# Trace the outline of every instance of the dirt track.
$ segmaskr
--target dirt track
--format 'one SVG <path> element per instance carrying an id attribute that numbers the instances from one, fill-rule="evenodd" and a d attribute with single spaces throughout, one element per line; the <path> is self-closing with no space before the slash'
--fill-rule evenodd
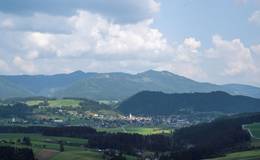
<path id="1" fill-rule="evenodd" d="M 35 158 L 36 156 L 37 160 L 48 160 L 59 153 L 58 151 L 46 149 L 41 150 L 38 154 L 36 154 Z"/>

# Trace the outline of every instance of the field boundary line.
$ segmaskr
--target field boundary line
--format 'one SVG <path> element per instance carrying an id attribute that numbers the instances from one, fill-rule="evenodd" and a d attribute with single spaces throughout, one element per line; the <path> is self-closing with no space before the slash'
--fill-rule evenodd
<path id="1" fill-rule="evenodd" d="M 252 138 L 257 139 L 259 140 L 260 138 L 254 136 L 249 128 L 247 128 L 247 125 L 242 125 L 242 129 L 247 131 L 250 135 Z"/>

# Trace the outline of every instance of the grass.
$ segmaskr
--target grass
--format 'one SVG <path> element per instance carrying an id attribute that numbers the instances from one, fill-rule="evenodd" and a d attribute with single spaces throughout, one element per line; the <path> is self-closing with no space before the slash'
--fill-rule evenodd
<path id="1" fill-rule="evenodd" d="M 77 138 L 61 137 L 47 136 L 43 136 L 39 134 L 31 134 L 15 133 L 1 134 L 3 133 L 0 134 L 0 139 L 16 139 L 24 137 L 30 137 L 31 140 L 39 141 L 39 140 L 43 141 L 41 140 L 54 140 L 59 141 L 57 140 L 68 141 L 74 143 L 82 143 L 82 141 L 87 141 L 84 139 Z"/>
<path id="2" fill-rule="evenodd" d="M 260 158 L 260 150 L 253 150 L 251 151 L 236 152 L 234 153 L 228 154 L 224 157 L 216 158 L 211 160 L 259 160 Z"/>
<path id="3" fill-rule="evenodd" d="M 49 100 L 48 102 L 50 107 L 51 106 L 68 106 L 77 107 L 81 105 L 79 105 L 81 101 L 80 100 L 68 99 L 58 99 L 56 100 Z"/>
<path id="4" fill-rule="evenodd" d="M 64 152 L 61 152 L 49 160 L 102 160 L 103 158 L 102 159 L 102 154 L 97 152 L 91 151 L 68 151 Z"/>
<path id="5" fill-rule="evenodd" d="M 86 144 L 88 140 L 84 139 L 73 138 L 63 137 L 43 136 L 39 134 L 0 134 L 0 139 L 3 140 L 16 142 L 18 138 L 19 139 L 20 139 L 24 137 L 30 137 L 33 149 L 36 148 L 43 148 L 44 145 L 46 149 L 48 149 L 59 150 L 59 146 L 58 141 L 61 141 L 66 142 L 65 149 L 72 150 L 81 150 L 83 149 L 79 146 Z M 73 146 L 72 146 L 68 144 L 73 144 Z"/>
<path id="6" fill-rule="evenodd" d="M 81 100 L 71 99 L 57 99 L 55 100 L 48 100 L 48 102 L 49 106 L 58 107 L 62 106 L 69 107 L 69 106 L 76 107 L 80 106 L 80 104 Z M 38 104 L 45 102 L 42 100 L 28 100 L 30 101 L 26 101 L 26 104 L 30 106 L 36 105 L 40 105 Z"/>
<path id="7" fill-rule="evenodd" d="M 260 123 L 254 123 L 252 124 L 246 125 L 246 129 L 247 128 L 251 131 L 252 135 L 256 138 L 260 138 Z"/>
<path id="8" fill-rule="evenodd" d="M 171 130 L 169 129 L 153 128 L 137 127 L 122 127 L 120 128 L 98 128 L 97 130 L 101 132 L 102 131 L 112 133 L 128 133 L 133 134 L 135 133 L 143 135 L 161 134 L 163 133 L 166 134 L 170 134 L 171 132 Z"/>
<path id="9" fill-rule="evenodd" d="M 30 106 L 39 105 L 39 104 L 45 102 L 42 100 L 28 100 L 30 101 L 26 101 L 26 104 Z"/>
<path id="10" fill-rule="evenodd" d="M 9 141 L 16 142 L 18 138 L 19 139 L 23 138 L 24 137 L 30 137 L 32 145 L 33 146 L 26 146 L 18 144 L 0 144 L 1 145 L 6 145 L 20 147 L 25 147 L 32 148 L 35 155 L 42 155 L 46 154 L 41 152 L 43 151 L 49 150 L 55 152 L 55 154 L 50 156 L 52 157 L 47 159 L 50 160 L 101 160 L 104 158 L 102 157 L 103 153 L 102 152 L 98 152 L 94 150 L 81 147 L 83 145 L 87 143 L 86 139 L 73 138 L 63 137 L 43 136 L 39 134 L 19 134 L 14 133 L 10 134 L 0 134 L 0 140 L 6 140 L 8 143 Z M 59 152 L 59 144 L 56 142 L 60 141 L 61 140 L 65 143 L 64 147 L 65 151 L 63 152 Z M 125 155 L 126 159 L 129 160 L 136 160 L 136 158 L 131 156 Z"/>

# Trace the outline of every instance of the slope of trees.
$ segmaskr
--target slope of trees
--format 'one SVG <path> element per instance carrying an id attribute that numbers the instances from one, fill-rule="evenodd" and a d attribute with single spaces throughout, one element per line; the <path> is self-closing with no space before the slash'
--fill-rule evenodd
<path id="1" fill-rule="evenodd" d="M 172 143 L 171 138 L 171 136 L 159 135 L 152 135 L 144 136 L 137 134 L 116 133 L 99 133 L 89 137 L 88 142 L 88 147 L 105 149 L 108 148 L 112 149 L 116 149 L 127 152 L 128 153 L 132 153 L 136 150 L 145 150 L 163 152 L 171 150 Z"/>
<path id="2" fill-rule="evenodd" d="M 3 160 L 34 160 L 34 155 L 32 150 L 28 148 L 17 148 L 5 146 L 0 146 L 0 159 Z"/>
<path id="3" fill-rule="evenodd" d="M 244 96 L 233 96 L 228 94 L 224 92 L 216 91 L 218 92 L 204 93 L 194 93 L 172 94 L 166 94 L 161 92 L 157 92 L 143 91 L 131 97 L 125 101 L 120 104 L 118 108 L 121 112 L 128 114 L 130 113 L 134 114 L 149 115 L 166 115 L 173 114 L 179 111 L 184 109 L 196 111 L 201 112 L 212 112 L 214 111 L 228 113 L 232 113 L 253 112 L 260 111 L 260 99 L 253 98 Z"/>
<path id="4" fill-rule="evenodd" d="M 28 115 L 32 113 L 32 108 L 29 107 L 25 104 L 21 103 L 17 103 L 13 105 L 0 105 L 0 117 L 6 118 L 9 117 L 14 117 L 12 116 L 19 117 L 26 117 L 24 116 Z"/>

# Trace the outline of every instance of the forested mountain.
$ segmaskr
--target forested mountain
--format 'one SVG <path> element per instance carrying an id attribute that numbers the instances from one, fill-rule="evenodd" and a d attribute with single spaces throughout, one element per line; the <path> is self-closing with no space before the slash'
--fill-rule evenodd
<path id="1" fill-rule="evenodd" d="M 24 97 L 29 96 L 32 94 L 29 91 L 18 86 L 13 83 L 6 80 L 0 77 L 0 98 L 18 97 Z"/>
<path id="2" fill-rule="evenodd" d="M 167 94 L 160 92 L 143 91 L 135 95 L 124 101 L 119 105 L 118 110 L 126 114 L 133 113 L 131 114 L 148 115 L 167 115 L 176 113 L 180 111 L 185 110 L 201 112 L 215 112 L 232 113 L 253 112 L 260 111 L 260 99 L 253 98 L 245 96 L 233 96 L 227 93 L 219 91 L 215 92 L 207 93 L 194 93 L 172 94 Z"/>
<path id="3" fill-rule="evenodd" d="M 119 100 L 125 99 L 143 90 L 154 91 L 160 91 L 168 93 L 181 93 L 200 92 L 223 91 L 230 93 L 230 94 L 243 95 L 260 98 L 260 88 L 244 85 L 235 84 L 227 85 L 218 85 L 207 83 L 202 83 L 165 71 L 158 71 L 151 70 L 137 74 L 117 73 L 85 73 L 81 71 L 77 71 L 69 74 L 45 75 L 32 75 L 0 76 L 0 88 L 3 86 L 7 87 L 6 83 L 15 84 L 16 87 L 11 87 L 1 90 L 6 95 L 0 94 L 0 97 L 14 97 L 18 95 L 26 96 L 30 95 L 39 96 L 62 97 L 76 97 L 89 98 L 98 100 L 102 99 Z M 8 94 L 8 92 L 13 93 L 14 91 L 20 94 Z M 5 81 L 3 83 L 1 79 Z"/>

